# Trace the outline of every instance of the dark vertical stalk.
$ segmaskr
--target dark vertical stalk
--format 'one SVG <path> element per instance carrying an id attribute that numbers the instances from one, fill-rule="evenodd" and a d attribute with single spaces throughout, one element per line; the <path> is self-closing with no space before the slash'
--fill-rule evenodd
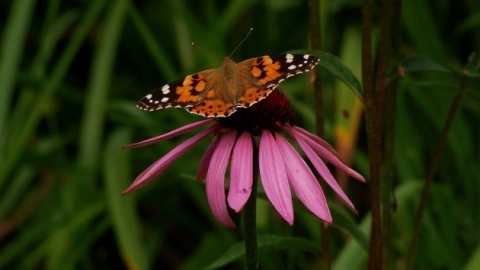
<path id="1" fill-rule="evenodd" d="M 362 10 L 362 75 L 365 104 L 368 147 L 370 162 L 370 188 L 371 210 L 372 221 L 370 238 L 368 268 L 371 269 L 381 269 L 383 265 L 382 260 L 382 237 L 381 218 L 380 195 L 380 179 L 381 149 L 382 145 L 381 138 L 381 126 L 379 121 L 377 105 L 373 85 L 372 45 L 372 34 L 373 0 L 364 0 Z"/>
<path id="2" fill-rule="evenodd" d="M 321 74 L 321 70 L 317 68 L 313 71 L 315 72 L 314 89 L 315 111 L 317 134 L 320 137 L 324 137 L 324 122 L 323 99 L 323 94 Z M 321 36 L 320 13 L 320 0 L 309 0 L 310 8 L 309 12 L 310 22 L 310 28 L 311 38 L 310 36 L 311 48 L 314 50 L 321 50 Z M 321 229 L 321 242 L 323 257 L 324 269 L 331 269 L 331 261 L 329 241 L 329 228 L 320 223 Z"/>
<path id="3" fill-rule="evenodd" d="M 317 135 L 323 137 L 324 133 L 324 123 L 323 100 L 323 96 L 321 74 L 321 69 L 318 68 L 314 70 L 315 74 L 314 87 L 315 111 L 316 119 Z M 311 48 L 314 50 L 321 50 L 321 38 L 320 13 L 320 0 L 310 0 L 310 27 L 311 39 L 310 37 Z"/>
<path id="4" fill-rule="evenodd" d="M 384 264 L 383 269 L 392 269 L 389 265 L 390 261 L 391 231 L 393 187 L 393 181 L 392 181 L 394 173 L 393 165 L 394 147 L 394 142 L 396 99 L 396 94 L 398 82 L 398 77 L 396 77 L 387 84 L 385 102 L 386 102 L 385 111 L 385 117 L 384 158 L 381 175 L 382 183 L 381 193 L 382 203 L 382 240 L 383 262 Z"/>
<path id="5" fill-rule="evenodd" d="M 453 123 L 456 114 L 459 108 L 460 103 L 467 89 L 468 84 L 470 81 L 468 74 L 464 74 L 459 86 L 457 93 L 451 105 L 442 130 L 427 171 L 426 181 L 423 189 L 419 206 L 417 210 L 415 222 L 414 232 L 408 256 L 406 269 L 412 269 L 415 257 L 415 252 L 418 242 L 423 216 L 426 206 L 434 175 L 437 169 L 440 158 L 447 140 L 449 132 Z M 469 65 L 475 67 L 480 63 L 480 46 L 475 53 Z"/>
<path id="6" fill-rule="evenodd" d="M 253 152 L 253 178 L 252 189 L 251 194 L 242 212 L 243 222 L 243 228 L 245 248 L 246 263 L 245 268 L 247 270 L 258 269 L 258 251 L 257 238 L 256 215 L 257 185 L 258 181 L 259 170 L 258 163 L 258 148 L 255 142 L 253 142 L 254 151 Z"/>
<path id="7" fill-rule="evenodd" d="M 378 141 L 376 151 L 380 151 L 384 154 L 391 154 L 386 152 L 391 145 L 386 145 L 383 137 L 384 125 L 385 94 L 387 82 L 386 76 L 391 57 L 391 42 L 392 14 L 394 9 L 393 0 L 383 0 L 380 19 L 380 33 L 378 49 L 378 58 L 376 74 L 375 91 L 375 95 L 376 111 L 374 116 L 376 125 L 375 131 L 375 136 Z M 391 182 L 390 175 L 384 171 L 391 162 L 392 155 L 384 155 L 379 162 L 381 168 L 380 177 L 380 208 L 383 214 L 380 215 L 381 219 L 382 238 L 382 255 L 383 269 L 388 269 L 390 228 L 390 214 Z M 393 126 L 389 125 L 390 130 L 393 130 Z M 389 102 L 389 108 L 392 108 L 391 104 Z M 383 145 L 387 148 L 382 149 Z M 394 90 L 393 87 L 389 89 Z"/>

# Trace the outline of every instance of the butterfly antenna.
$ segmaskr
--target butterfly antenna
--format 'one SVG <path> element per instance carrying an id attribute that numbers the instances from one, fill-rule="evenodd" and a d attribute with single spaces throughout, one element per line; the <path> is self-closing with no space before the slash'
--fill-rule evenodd
<path id="1" fill-rule="evenodd" d="M 250 28 L 249 32 L 247 33 L 243 39 L 232 52 L 229 57 L 230 59 L 231 57 L 239 47 L 243 44 L 250 34 L 252 32 L 253 28 Z"/>

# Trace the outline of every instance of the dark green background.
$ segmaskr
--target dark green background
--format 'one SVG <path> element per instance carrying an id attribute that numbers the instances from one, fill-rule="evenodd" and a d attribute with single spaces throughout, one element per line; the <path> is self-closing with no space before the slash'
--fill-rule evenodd
<path id="1" fill-rule="evenodd" d="M 189 136 L 182 136 L 145 148 L 121 151 L 122 145 L 157 135 L 202 118 L 180 109 L 168 109 L 149 114 L 135 108 L 136 101 L 157 87 L 196 71 L 218 67 L 239 43 L 252 26 L 254 31 L 232 57 L 237 61 L 267 54 L 309 49 L 309 2 L 300 0 L 160 1 L 97 0 L 93 1 L 17 0 L 0 2 L 0 269 L 200 269 L 220 258 L 227 249 L 242 239 L 240 231 L 222 228 L 212 216 L 205 197 L 204 186 L 193 181 L 197 166 L 208 140 L 177 161 L 159 180 L 135 193 L 123 197 L 119 195 L 141 171 Z M 391 63 L 386 75 L 398 79 L 395 132 L 393 186 L 395 194 L 390 262 L 392 269 L 403 269 L 413 229 L 415 211 L 435 144 L 471 53 L 480 45 L 480 4 L 477 0 L 457 1 L 404 0 L 402 11 L 402 25 L 394 34 Z M 441 158 L 425 215 L 414 269 L 478 269 L 480 265 L 480 178 L 480 88 L 477 67 L 469 67 L 471 78 Z M 260 195 L 258 225 L 260 234 L 279 236 L 261 238 L 260 262 L 262 269 L 317 269 L 321 266 L 320 223 L 301 204 L 296 205 L 295 225 L 291 227 L 274 213 L 265 196 Z M 331 203 L 335 223 L 330 236 L 333 269 L 364 269 L 368 253 L 364 250 L 369 217 L 368 187 L 350 180 L 347 191 L 360 212 L 358 216 L 348 212 L 332 198 Z M 360 1 L 321 1 L 322 50 L 337 56 L 345 63 L 360 63 L 361 5 Z M 307 74 L 287 80 L 280 88 L 295 105 L 299 125 L 314 132 L 314 105 Z M 326 139 L 332 143 L 336 104 L 342 103 L 335 94 L 341 83 L 328 72 L 323 72 L 324 106 L 326 117 Z M 368 177 L 368 159 L 364 127 L 362 124 L 352 167 Z M 234 249 L 232 258 L 222 257 L 227 269 L 242 269 L 241 252 Z M 406 67 L 406 75 L 398 78 L 397 65 Z M 359 65 L 348 65 L 358 77 Z M 192 48 L 194 41 L 201 49 Z"/>

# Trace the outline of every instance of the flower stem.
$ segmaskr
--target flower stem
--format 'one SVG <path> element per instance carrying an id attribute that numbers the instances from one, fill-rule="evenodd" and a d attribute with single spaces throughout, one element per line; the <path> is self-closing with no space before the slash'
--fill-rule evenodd
<path id="1" fill-rule="evenodd" d="M 243 222 L 243 229 L 245 248 L 245 253 L 246 261 L 245 270 L 258 269 L 258 252 L 257 239 L 256 216 L 257 186 L 259 170 L 258 165 L 258 149 L 255 143 L 253 145 L 254 149 L 253 154 L 253 163 L 254 167 L 253 172 L 253 178 L 252 189 L 251 194 L 242 212 Z"/>

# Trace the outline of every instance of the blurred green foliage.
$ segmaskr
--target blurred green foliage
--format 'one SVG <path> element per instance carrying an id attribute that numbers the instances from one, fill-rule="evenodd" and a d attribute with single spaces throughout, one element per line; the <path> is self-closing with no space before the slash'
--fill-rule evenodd
<path id="1" fill-rule="evenodd" d="M 210 265 L 227 265 L 225 269 L 241 269 L 241 252 L 233 247 L 242 239 L 240 231 L 222 228 L 212 216 L 204 195 L 204 186 L 192 180 L 207 141 L 179 160 L 153 184 L 127 196 L 119 196 L 136 175 L 187 137 L 174 138 L 147 148 L 121 151 L 122 145 L 166 132 L 201 118 L 177 108 L 148 113 L 135 109 L 136 101 L 152 90 L 168 82 L 203 69 L 215 68 L 234 49 L 251 27 L 255 30 L 233 57 L 236 61 L 257 56 L 309 48 L 309 23 L 308 2 L 304 0 L 194 0 L 137 1 L 121 0 L 71 1 L 49 0 L 13 0 L 0 3 L 0 269 L 201 269 Z M 416 209 L 429 162 L 447 113 L 465 69 L 469 69 L 468 91 L 457 114 L 436 174 L 416 255 L 415 269 L 480 269 L 480 84 L 478 68 L 466 66 L 470 56 L 480 45 L 480 1 L 425 1 L 403 0 L 402 26 L 395 35 L 392 63 L 387 74 L 399 80 L 395 115 L 394 172 L 393 228 L 390 261 L 391 269 L 403 269 L 412 233 Z M 296 207 L 296 223 L 291 228 L 277 216 L 268 201 L 260 195 L 258 212 L 262 269 L 317 269 L 321 263 L 319 222 L 302 206 Z M 365 249 L 369 222 L 369 202 L 367 186 L 351 181 L 347 190 L 360 212 L 358 216 L 347 212 L 331 200 L 335 223 L 330 233 L 334 269 L 363 269 L 368 255 Z M 359 62 L 345 56 L 360 57 L 360 44 L 346 44 L 359 37 L 361 1 L 321 1 L 323 50 L 348 63 Z M 298 110 L 298 124 L 314 131 L 314 105 L 307 74 L 284 81 L 281 87 Z M 334 94 L 340 85 L 335 73 L 324 72 L 324 82 L 327 140 L 333 137 L 335 104 L 341 103 Z M 368 162 L 364 131 L 362 127 L 352 167 L 368 176 Z M 356 76 L 360 66 L 348 66 Z M 359 84 L 351 77 L 350 85 Z M 201 49 L 192 48 L 194 41 Z"/>

